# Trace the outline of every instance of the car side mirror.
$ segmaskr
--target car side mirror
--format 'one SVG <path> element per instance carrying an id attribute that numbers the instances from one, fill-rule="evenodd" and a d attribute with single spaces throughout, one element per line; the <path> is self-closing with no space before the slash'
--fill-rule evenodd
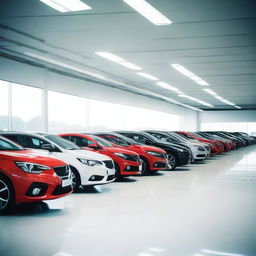
<path id="1" fill-rule="evenodd" d="M 42 147 L 42 149 L 47 150 L 53 152 L 51 151 L 55 151 L 55 149 L 54 145 L 50 144 L 43 144 Z"/>

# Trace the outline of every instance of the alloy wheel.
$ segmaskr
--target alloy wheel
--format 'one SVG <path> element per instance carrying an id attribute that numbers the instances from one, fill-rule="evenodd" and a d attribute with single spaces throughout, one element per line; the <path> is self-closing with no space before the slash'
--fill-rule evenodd
<path id="1" fill-rule="evenodd" d="M 168 162 L 167 166 L 169 170 L 170 168 L 170 170 L 175 168 L 176 164 L 176 158 L 172 155 L 168 155 Z"/>
<path id="2" fill-rule="evenodd" d="M 7 206 L 10 199 L 10 191 L 8 186 L 4 181 L 0 180 L 0 210 L 6 209 L 4 208 Z"/>

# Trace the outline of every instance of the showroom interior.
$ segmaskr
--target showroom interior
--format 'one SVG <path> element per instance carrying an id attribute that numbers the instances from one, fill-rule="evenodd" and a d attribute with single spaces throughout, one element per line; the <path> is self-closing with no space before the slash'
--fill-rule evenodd
<path id="1" fill-rule="evenodd" d="M 7 256 L 210 256 L 256 256 L 256 251 L 256 84 L 256 0 L 31 0 L 0 0 L 0 237 L 0 255 Z M 34 143 L 33 147 L 26 144 L 25 137 Z M 56 170 L 62 166 L 65 177 Z M 84 140 L 87 144 L 78 144 Z"/>

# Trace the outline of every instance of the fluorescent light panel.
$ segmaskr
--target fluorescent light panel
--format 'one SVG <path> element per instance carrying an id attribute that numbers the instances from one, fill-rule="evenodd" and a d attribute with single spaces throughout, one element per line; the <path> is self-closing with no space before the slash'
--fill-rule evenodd
<path id="1" fill-rule="evenodd" d="M 217 96 L 217 92 L 216 94 L 213 90 L 209 89 L 202 89 L 209 94 L 214 95 L 212 96 Z"/>
<path id="2" fill-rule="evenodd" d="M 210 107 L 214 107 L 214 106 L 204 101 L 196 99 L 196 98 L 183 94 L 177 95 L 180 97 L 186 98 L 199 103 L 206 106 Z"/>
<path id="3" fill-rule="evenodd" d="M 155 81 L 160 80 L 154 76 L 151 75 L 143 72 L 138 72 L 135 74 L 137 74 L 147 79 Z"/>
<path id="4" fill-rule="evenodd" d="M 136 70 L 137 71 L 142 70 L 142 68 L 130 62 L 129 62 L 122 58 L 109 52 L 95 52 L 96 55 L 97 53 L 97 55 L 109 60 L 115 62 L 128 68 L 132 70 Z"/>
<path id="5" fill-rule="evenodd" d="M 40 0 L 40 1 L 57 10 L 64 13 L 67 12 L 79 11 L 92 9 L 91 7 L 79 0 Z"/>
<path id="6" fill-rule="evenodd" d="M 170 90 L 180 94 L 182 94 L 182 92 L 177 88 L 172 86 L 167 83 L 160 81 L 155 83 L 157 84 L 157 85 L 168 90 Z"/>
<path id="7" fill-rule="evenodd" d="M 168 25 L 172 23 L 172 21 L 167 18 L 151 5 L 144 0 L 122 0 L 129 5 L 146 18 L 151 22 L 156 25 Z"/>
<path id="8" fill-rule="evenodd" d="M 188 70 L 186 68 L 179 64 L 171 64 L 172 67 L 184 75 L 188 77 L 192 80 L 193 80 L 198 84 L 204 86 L 208 86 L 209 84 L 205 81 L 199 77 L 195 75 L 195 74 Z"/>

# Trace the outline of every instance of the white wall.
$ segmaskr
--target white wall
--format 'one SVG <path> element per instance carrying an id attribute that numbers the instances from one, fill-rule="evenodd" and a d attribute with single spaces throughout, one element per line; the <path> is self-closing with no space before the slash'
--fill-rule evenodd
<path id="1" fill-rule="evenodd" d="M 91 83 L 86 81 L 65 76 L 51 72 L 46 69 L 35 67 L 3 58 L 0 58 L 0 80 L 4 80 L 8 81 L 55 91 L 88 98 L 127 105 L 138 107 L 179 115 L 180 117 L 180 129 L 185 130 L 197 130 L 198 126 L 198 113 L 195 111 L 159 100 L 139 95 L 114 88 L 108 87 L 94 83 Z"/>

